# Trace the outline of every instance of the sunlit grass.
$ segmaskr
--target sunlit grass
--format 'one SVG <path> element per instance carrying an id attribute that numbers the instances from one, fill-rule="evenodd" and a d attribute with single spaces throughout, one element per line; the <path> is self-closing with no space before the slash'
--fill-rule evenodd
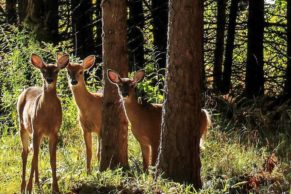
<path id="1" fill-rule="evenodd" d="M 96 152 L 97 144 L 95 135 L 93 145 L 94 150 L 93 161 L 93 171 L 92 175 L 87 175 L 85 168 L 85 147 L 81 130 L 78 125 L 73 128 L 64 130 L 61 134 L 57 152 L 57 172 L 59 185 L 63 193 L 70 193 L 74 190 L 81 190 L 83 194 L 92 192 L 97 188 L 106 190 L 113 192 L 131 190 L 140 191 L 144 193 L 152 193 L 160 191 L 167 193 L 195 193 L 193 186 L 180 184 L 164 179 L 160 177 L 155 181 L 153 177 L 153 170 L 146 174 L 141 172 L 142 166 L 140 149 L 138 143 L 129 132 L 129 156 L 131 169 L 125 173 L 120 169 L 112 171 L 99 172 L 96 157 Z M 200 193 L 217 193 L 226 192 L 229 188 L 234 177 L 246 174 L 254 173 L 255 167 L 259 169 L 262 165 L 268 153 L 265 148 L 258 148 L 255 146 L 243 144 L 239 139 L 239 134 L 222 132 L 218 128 L 218 124 L 211 129 L 205 144 L 205 150 L 201 151 L 202 167 L 202 178 L 204 186 Z M 15 134 L 5 135 L 0 138 L 0 193 L 18 193 L 20 188 L 22 163 L 21 158 L 21 144 L 19 134 Z M 44 193 L 50 193 L 51 189 L 51 174 L 47 141 L 43 141 L 41 148 L 39 162 L 41 186 Z M 27 173 L 26 177 L 28 178 L 30 170 L 30 165 L 32 157 L 30 152 L 28 160 Z M 287 168 L 288 164 L 283 163 L 279 165 L 283 168 Z M 277 170 L 278 176 L 283 176 L 282 170 Z"/>

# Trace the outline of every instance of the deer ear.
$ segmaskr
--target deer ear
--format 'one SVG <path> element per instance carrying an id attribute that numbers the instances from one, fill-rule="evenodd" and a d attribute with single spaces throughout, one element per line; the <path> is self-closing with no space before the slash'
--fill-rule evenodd
<path id="1" fill-rule="evenodd" d="M 95 56 L 94 55 L 90 55 L 88 56 L 83 60 L 83 64 L 82 65 L 84 69 L 88 69 L 94 65 L 95 61 Z"/>
<path id="2" fill-rule="evenodd" d="M 110 69 L 108 69 L 107 72 L 107 77 L 110 82 L 114 84 L 116 84 L 120 83 L 120 78 L 119 74 L 114 71 Z"/>
<path id="3" fill-rule="evenodd" d="M 61 56 L 60 57 L 58 53 L 58 57 L 57 55 L 58 59 L 57 64 L 58 68 L 63 69 L 61 68 L 65 68 L 68 64 L 69 62 L 69 55 L 68 54 L 64 54 Z"/>
<path id="4" fill-rule="evenodd" d="M 39 69 L 43 68 L 44 66 L 44 65 L 43 61 L 41 57 L 33 53 L 31 56 L 31 61 L 34 66 Z"/>
<path id="5" fill-rule="evenodd" d="M 144 70 L 140 70 L 136 72 L 134 76 L 133 81 L 134 83 L 138 83 L 138 82 L 142 81 L 145 75 L 145 71 Z"/>
<path id="6" fill-rule="evenodd" d="M 57 62 L 64 54 L 62 52 L 58 52 L 57 55 Z"/>

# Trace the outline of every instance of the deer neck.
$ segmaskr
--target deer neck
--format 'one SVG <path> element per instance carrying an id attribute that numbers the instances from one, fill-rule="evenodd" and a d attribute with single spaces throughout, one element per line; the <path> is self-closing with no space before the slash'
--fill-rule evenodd
<path id="1" fill-rule="evenodd" d="M 56 81 L 52 82 L 54 83 L 48 84 L 44 81 L 43 82 L 43 95 L 42 95 L 44 99 L 48 98 L 49 99 L 53 99 L 51 98 L 57 97 L 56 86 Z"/>
<path id="2" fill-rule="evenodd" d="M 128 119 L 129 119 L 131 123 L 133 122 L 138 114 L 140 107 L 140 106 L 137 99 L 135 92 L 132 92 L 128 97 L 124 99 L 124 104 Z"/>
<path id="3" fill-rule="evenodd" d="M 85 85 L 85 81 L 83 80 L 75 86 L 70 85 L 71 90 L 73 94 L 75 101 L 78 107 L 81 111 L 84 110 L 85 112 L 85 108 L 89 103 L 88 99 L 91 94 L 87 89 Z"/>

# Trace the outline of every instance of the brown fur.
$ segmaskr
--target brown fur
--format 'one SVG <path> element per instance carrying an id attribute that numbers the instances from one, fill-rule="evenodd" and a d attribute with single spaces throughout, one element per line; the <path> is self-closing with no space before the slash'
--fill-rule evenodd
<path id="1" fill-rule="evenodd" d="M 133 79 L 126 78 L 122 78 L 115 72 L 108 69 L 107 76 L 111 82 L 117 84 L 121 95 L 126 95 L 126 97 L 123 97 L 124 101 L 125 111 L 129 120 L 131 124 L 131 129 L 133 134 L 140 144 L 142 152 L 144 170 L 147 170 L 150 165 L 155 165 L 158 155 L 158 150 L 160 142 L 161 125 L 162 109 L 162 104 L 151 104 L 149 103 L 139 104 L 135 92 L 135 88 L 136 84 L 142 80 L 144 75 L 144 71 L 142 70 L 138 71 L 135 75 Z M 202 109 L 200 133 L 202 138 L 206 136 L 207 130 L 211 123 L 209 113 L 204 109 Z"/>
<path id="2" fill-rule="evenodd" d="M 84 71 L 89 68 L 94 64 L 95 58 L 94 56 L 88 56 L 82 64 L 69 64 L 67 67 L 70 83 L 70 88 L 73 94 L 76 103 L 78 108 L 78 112 L 79 122 L 82 129 L 85 142 L 86 146 L 87 166 L 87 173 L 91 173 L 92 148 L 92 132 L 96 133 L 98 137 L 98 144 L 97 159 L 100 160 L 100 148 L 101 126 L 101 120 L 102 108 L 103 94 L 89 92 L 86 88 L 84 78 Z M 74 85 L 72 83 L 74 81 L 78 83 Z"/>
<path id="3" fill-rule="evenodd" d="M 28 193 L 32 193 L 32 186 L 33 176 L 35 172 L 35 183 L 39 186 L 38 158 L 39 148 L 42 138 L 46 136 L 49 140 L 50 163 L 51 163 L 53 181 L 52 186 L 53 192 L 59 192 L 56 174 L 56 156 L 57 134 L 59 128 L 60 128 L 62 120 L 62 113 L 61 104 L 56 92 L 57 74 L 60 68 L 64 68 L 68 60 L 66 60 L 67 56 L 65 56 L 58 61 L 58 66 L 52 65 L 47 65 L 43 63 L 41 58 L 36 55 L 32 55 L 32 62 L 37 68 L 41 69 L 44 82 L 43 87 L 31 87 L 23 91 L 18 98 L 17 107 L 21 139 L 23 148 L 22 153 L 22 158 L 23 166 L 22 173 L 21 194 L 27 189 Z M 34 154 L 33 155 L 32 164 L 30 176 L 27 188 L 25 179 L 29 143 L 29 137 L 32 136 Z M 49 78 L 51 82 L 50 85 L 48 82 Z"/>

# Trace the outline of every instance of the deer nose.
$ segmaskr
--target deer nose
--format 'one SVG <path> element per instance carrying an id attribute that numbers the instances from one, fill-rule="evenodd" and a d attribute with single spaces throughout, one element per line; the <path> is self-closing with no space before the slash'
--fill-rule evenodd
<path id="1" fill-rule="evenodd" d="M 127 97 L 128 96 L 128 92 L 126 91 L 122 91 L 122 95 L 123 97 Z"/>
<path id="2" fill-rule="evenodd" d="M 73 79 L 72 78 L 71 83 L 73 85 L 75 85 L 79 82 L 77 80 Z"/>
<path id="3" fill-rule="evenodd" d="M 47 83 L 50 84 L 53 82 L 53 78 L 46 78 Z"/>

